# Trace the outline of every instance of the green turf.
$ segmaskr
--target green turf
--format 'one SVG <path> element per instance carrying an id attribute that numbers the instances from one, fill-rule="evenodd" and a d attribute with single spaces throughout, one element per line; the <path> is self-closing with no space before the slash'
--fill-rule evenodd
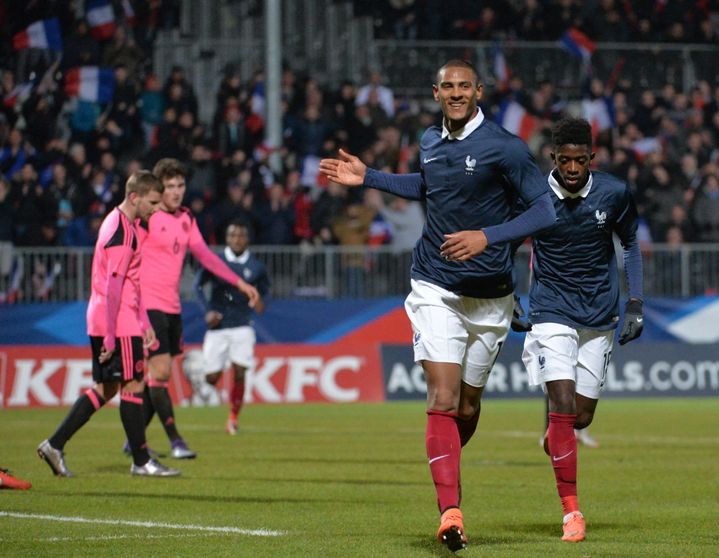
<path id="1" fill-rule="evenodd" d="M 116 408 L 104 409 L 66 446 L 68 465 L 78 477 L 58 480 L 34 454 L 37 443 L 52 432 L 66 410 L 0 410 L 0 464 L 34 483 L 30 492 L 0 490 L 0 556 L 291 556 L 450 556 L 433 538 L 438 522 L 434 494 L 424 453 L 424 415 L 422 402 L 388 404 L 248 406 L 243 413 L 238 437 L 224 435 L 224 408 L 177 409 L 178 423 L 199 458 L 193 461 L 163 460 L 182 469 L 180 479 L 130 478 L 130 461 L 120 451 L 124 438 Z M 462 556 L 691 557 L 719 556 L 719 400 L 707 399 L 602 400 L 592 432 L 601 442 L 601 448 L 580 450 L 580 501 L 588 523 L 588 539 L 581 544 L 561 543 L 561 512 L 550 464 L 537 443 L 542 425 L 542 401 L 485 401 L 478 433 L 463 453 L 462 470 L 465 524 L 471 545 Z M 192 528 L 125 526 L 117 522 L 133 520 L 187 526 L 281 531 L 279 536 L 216 532 Z M 161 451 L 168 446 L 158 424 L 149 429 L 149 444 Z M 109 519 L 110 523 L 58 522 L 57 518 Z"/>

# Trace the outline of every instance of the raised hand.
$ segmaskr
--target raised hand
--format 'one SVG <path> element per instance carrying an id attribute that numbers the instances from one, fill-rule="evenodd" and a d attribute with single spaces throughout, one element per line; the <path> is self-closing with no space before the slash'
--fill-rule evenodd
<path id="1" fill-rule="evenodd" d="M 361 162 L 359 158 L 344 151 L 340 148 L 338 152 L 339 159 L 328 158 L 320 160 L 319 170 L 334 182 L 347 186 L 360 186 L 363 184 L 367 168 L 365 164 Z"/>

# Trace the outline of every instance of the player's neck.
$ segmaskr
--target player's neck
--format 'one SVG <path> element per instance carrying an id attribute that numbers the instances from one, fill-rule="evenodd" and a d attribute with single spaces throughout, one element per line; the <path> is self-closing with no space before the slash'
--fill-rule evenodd
<path id="1" fill-rule="evenodd" d="M 126 199 L 117 206 L 118 210 L 124 214 L 130 222 L 134 222 L 136 218 L 136 208 L 132 206 L 127 199 Z"/>

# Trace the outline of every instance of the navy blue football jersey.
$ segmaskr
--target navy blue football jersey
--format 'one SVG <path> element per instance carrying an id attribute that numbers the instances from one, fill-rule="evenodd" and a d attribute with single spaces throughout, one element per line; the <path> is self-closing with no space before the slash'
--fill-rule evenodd
<path id="1" fill-rule="evenodd" d="M 223 314 L 223 319 L 215 329 L 220 329 L 252 325 L 253 309 L 249 307 L 247 298 L 234 286 L 215 276 L 202 267 L 197 273 L 194 283 L 194 289 L 198 299 L 207 311 L 213 310 Z M 230 268 L 234 272 L 246 282 L 256 287 L 260 295 L 265 299 L 269 291 L 270 284 L 265 265 L 247 250 L 239 256 L 235 256 L 227 246 L 220 255 L 222 259 Z M 205 298 L 204 285 L 210 283 L 210 296 L 209 301 Z"/>
<path id="2" fill-rule="evenodd" d="M 423 232 L 414 249 L 411 277 L 435 284 L 455 293 L 478 298 L 496 298 L 513 292 L 511 245 L 507 242 L 519 229 L 512 224 L 508 225 L 516 199 L 520 199 L 529 208 L 539 204 L 539 200 L 545 201 L 538 221 L 530 219 L 521 227 L 525 236 L 551 224 L 554 216 L 545 181 L 526 145 L 521 139 L 488 120 L 480 112 L 460 130 L 450 133 L 442 126 L 429 127 L 420 141 L 420 173 L 413 175 L 391 175 L 369 170 L 365 178 L 366 185 L 413 199 L 424 199 L 427 206 L 427 217 Z M 483 253 L 465 262 L 447 261 L 440 255 L 445 233 L 483 229 L 490 245 Z"/>
<path id="3" fill-rule="evenodd" d="M 573 327 L 604 330 L 616 328 L 619 317 L 619 279 L 613 237 L 615 232 L 625 248 L 638 249 L 636 236 L 637 226 L 637 213 L 631 193 L 624 182 L 606 173 L 593 171 L 586 186 L 576 194 L 571 194 L 560 186 L 552 173 L 547 177 L 557 216 L 556 224 L 533 237 L 532 274 L 529 302 L 529 319 L 531 323 L 553 322 Z M 640 269 L 631 271 L 641 276 L 641 258 L 638 258 Z M 629 293 L 640 298 L 642 293 Z"/>

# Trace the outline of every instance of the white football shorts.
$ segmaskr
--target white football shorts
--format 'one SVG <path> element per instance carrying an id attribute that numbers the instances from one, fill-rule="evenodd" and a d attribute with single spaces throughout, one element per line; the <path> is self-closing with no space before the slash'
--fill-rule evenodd
<path id="1" fill-rule="evenodd" d="M 557 380 L 574 380 L 576 393 L 592 399 L 598 399 L 605 382 L 608 365 L 610 361 L 613 343 L 614 330 L 601 331 L 590 329 L 577 329 L 569 326 L 553 323 L 542 323 L 533 325 L 532 330 L 526 333 L 522 358 L 529 376 L 530 384 L 543 386 L 547 382 Z"/>
<path id="2" fill-rule="evenodd" d="M 405 309 L 411 322 L 414 334 L 413 343 L 415 361 L 448 362 L 459 364 L 463 370 L 463 381 L 475 387 L 483 387 L 509 331 L 513 308 L 513 294 L 495 299 L 481 299 L 458 295 L 428 282 L 411 279 L 412 289 L 405 302 Z"/>
<path id="3" fill-rule="evenodd" d="M 204 369 L 206 373 L 223 371 L 229 362 L 248 367 L 252 365 L 256 340 L 255 330 L 249 326 L 241 326 L 233 328 L 225 328 L 207 331 L 204 338 L 203 347 Z"/>

